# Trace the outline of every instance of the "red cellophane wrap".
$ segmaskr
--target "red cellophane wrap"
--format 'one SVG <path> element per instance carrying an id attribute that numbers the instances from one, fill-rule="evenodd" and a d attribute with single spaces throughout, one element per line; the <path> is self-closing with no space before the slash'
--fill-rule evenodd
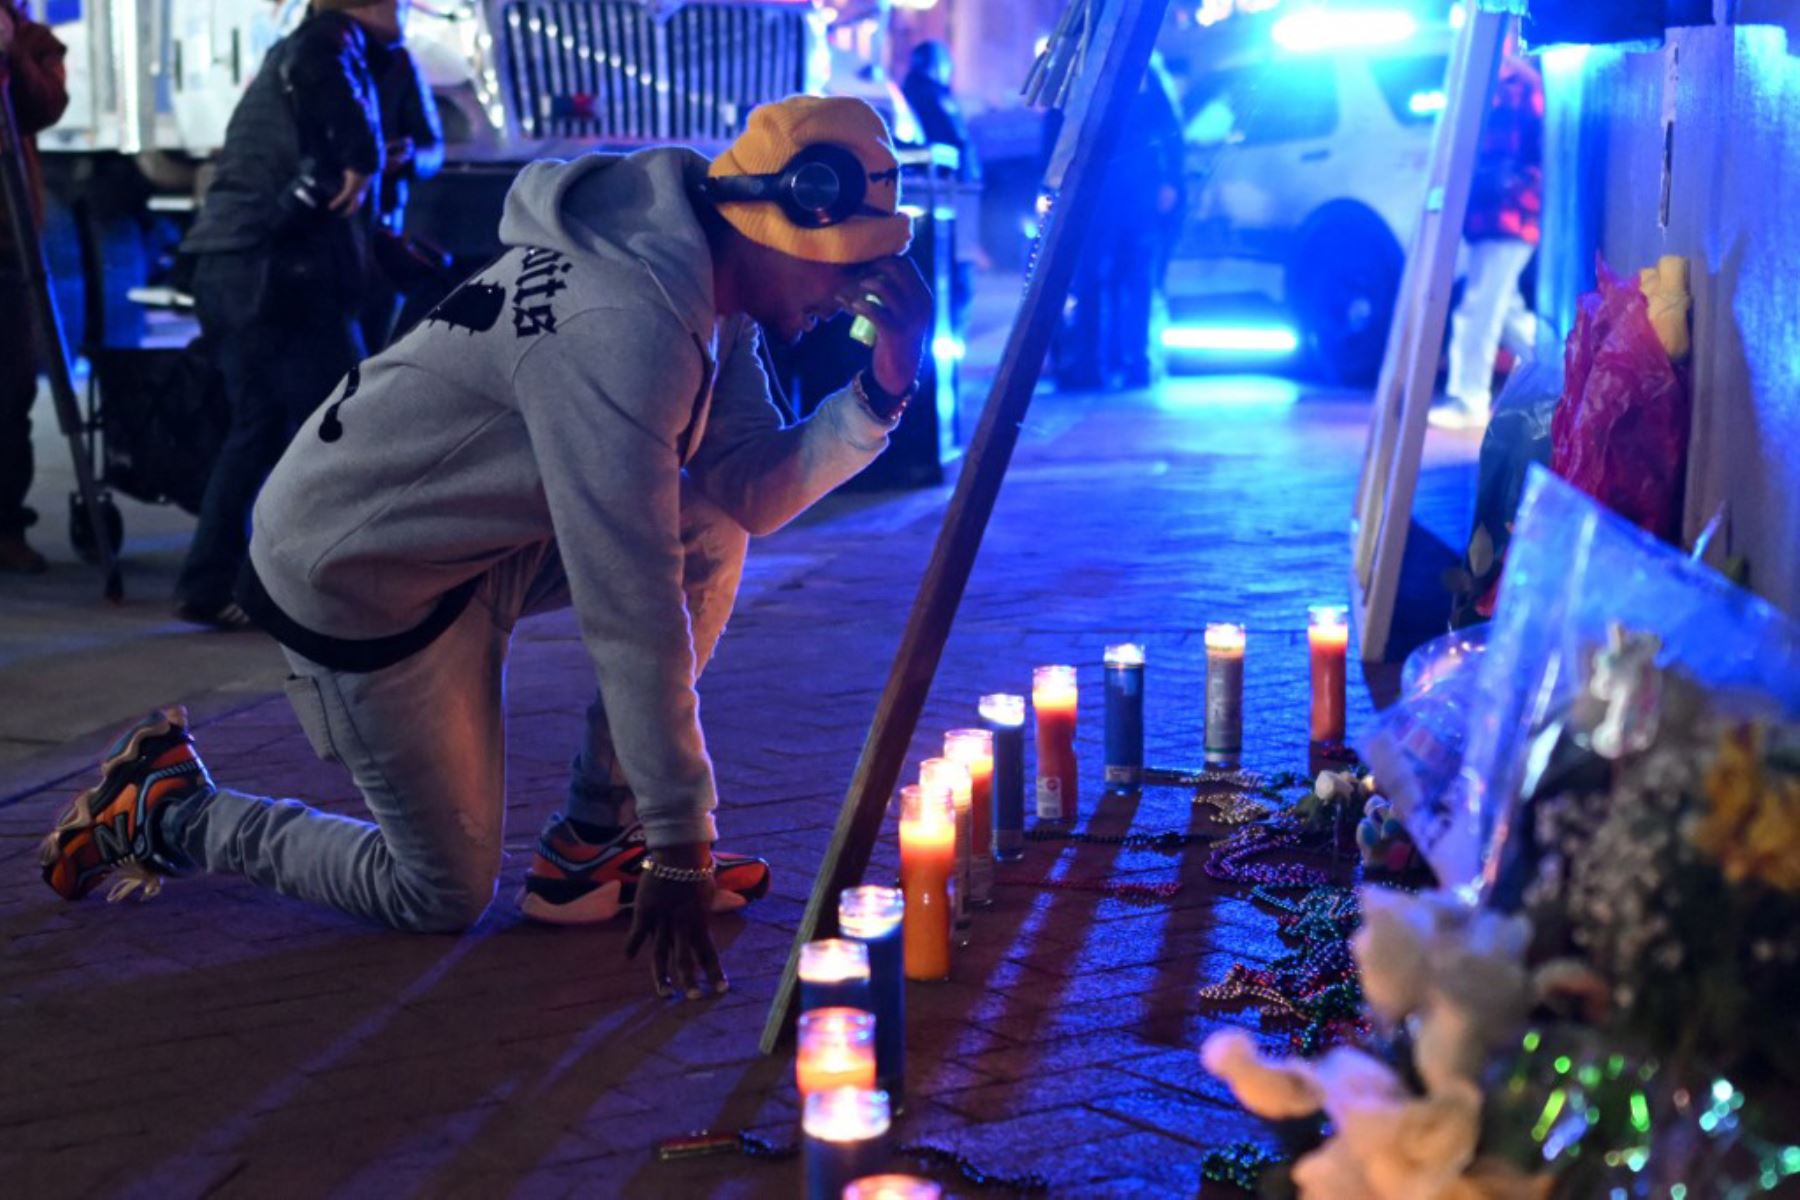
<path id="1" fill-rule="evenodd" d="M 1648 531 L 1673 542 L 1678 535 L 1691 415 L 1686 388 L 1647 317 L 1647 300 L 1636 281 L 1614 274 L 1603 260 L 1597 259 L 1598 290 L 1581 296 L 1576 324 L 1566 344 L 1564 389 L 1552 423 L 1552 471 Z"/>

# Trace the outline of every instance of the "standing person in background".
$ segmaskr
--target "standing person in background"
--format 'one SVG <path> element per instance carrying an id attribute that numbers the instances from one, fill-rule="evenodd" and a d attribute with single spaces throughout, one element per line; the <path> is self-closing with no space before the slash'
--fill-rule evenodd
<path id="1" fill-rule="evenodd" d="M 910 53 L 908 72 L 902 84 L 903 95 L 920 123 L 926 144 L 952 146 L 960 153 L 957 176 L 959 196 L 975 196 L 976 203 L 957 205 L 957 252 L 951 275 L 951 316 L 953 328 L 958 340 L 966 336 L 974 273 L 979 250 L 978 201 L 981 170 L 979 158 L 960 104 L 952 90 L 952 59 L 944 43 L 933 40 L 917 44 Z"/>
<path id="2" fill-rule="evenodd" d="M 25 540 L 24 531 L 36 518 L 24 503 L 34 472 L 30 416 L 37 390 L 37 360 L 31 298 L 27 289 L 23 255 L 13 241 L 12 221 L 0 211 L 0 573 L 37 574 L 46 570 L 46 560 Z M 63 44 L 44 25 L 32 21 L 15 0 L 0 0 L 0 86 L 10 99 L 21 137 L 26 177 L 40 223 L 43 203 L 35 134 L 57 123 L 68 104 Z"/>
<path id="3" fill-rule="evenodd" d="M 1068 357 L 1059 365 L 1058 385 L 1065 390 L 1097 390 L 1111 385 L 1116 373 L 1126 388 L 1145 388 L 1151 383 L 1150 340 L 1152 310 L 1170 221 L 1179 217 L 1184 149 L 1180 123 L 1159 57 L 1154 54 L 1123 127 L 1108 171 L 1104 209 L 1084 246 L 1073 284 L 1075 307 Z"/>
<path id="4" fill-rule="evenodd" d="M 412 182 L 431 178 L 440 170 L 444 160 L 443 135 L 434 96 L 416 61 L 402 40 L 387 44 L 373 39 L 369 45 L 370 69 L 376 85 L 382 129 L 386 138 L 386 160 L 379 193 L 377 247 L 387 246 L 388 254 L 378 251 L 361 324 L 367 352 L 375 355 L 390 343 L 403 295 L 409 290 L 403 236 L 408 196 Z"/>
<path id="5" fill-rule="evenodd" d="M 298 427 L 364 353 L 358 319 L 368 299 L 371 192 L 385 169 L 385 147 L 368 47 L 400 40 L 407 0 L 316 0 L 306 21 L 272 48 L 232 115 L 213 185 L 182 251 L 197 257 L 193 284 L 202 331 L 215 350 L 230 409 L 230 428 L 206 489 L 195 537 L 177 583 L 177 613 L 184 620 L 225 629 L 247 629 L 251 623 L 231 595 L 247 552 L 250 513 L 257 494 Z"/>
<path id="6" fill-rule="evenodd" d="M 1468 251 L 1468 269 L 1463 296 L 1452 323 L 1445 405 L 1433 412 L 1433 423 L 1450 427 L 1485 428 L 1491 414 L 1494 365 L 1502 341 L 1516 354 L 1531 350 L 1536 341 L 1536 319 L 1521 295 L 1519 284 L 1541 238 L 1543 89 L 1539 74 L 1517 52 L 1516 34 L 1509 41 L 1484 122 L 1464 230 Z"/>

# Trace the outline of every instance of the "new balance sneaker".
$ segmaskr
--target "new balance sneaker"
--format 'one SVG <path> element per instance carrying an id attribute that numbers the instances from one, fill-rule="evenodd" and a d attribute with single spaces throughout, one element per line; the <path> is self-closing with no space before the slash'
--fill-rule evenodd
<path id="1" fill-rule="evenodd" d="M 120 735 L 101 763 L 101 783 L 74 798 L 43 843 L 40 859 L 44 880 L 61 896 L 71 901 L 85 897 L 116 871 L 120 876 L 108 893 L 108 901 L 123 899 L 137 889 L 146 900 L 161 890 L 162 877 L 178 873 L 178 864 L 159 836 L 159 818 L 171 803 L 214 788 L 189 734 L 185 709 L 171 706 L 140 721 Z"/>
<path id="2" fill-rule="evenodd" d="M 634 904 L 637 885 L 648 853 L 641 825 L 632 824 L 610 841 L 594 844 L 583 839 L 563 815 L 554 816 L 540 836 L 538 848 L 527 875 L 521 907 L 526 916 L 542 922 L 569 925 L 607 921 Z M 760 858 L 714 851 L 717 890 L 712 911 L 734 911 L 767 894 L 770 884 L 770 866 Z"/>

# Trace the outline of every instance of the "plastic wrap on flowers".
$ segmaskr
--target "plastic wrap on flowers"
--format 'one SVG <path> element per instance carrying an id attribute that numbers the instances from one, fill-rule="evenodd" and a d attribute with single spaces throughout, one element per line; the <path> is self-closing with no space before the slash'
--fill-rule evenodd
<path id="1" fill-rule="evenodd" d="M 1800 717 L 1800 632 L 1773 607 L 1633 526 L 1541 468 L 1527 486 L 1489 643 L 1472 679 L 1465 743 L 1456 786 L 1445 793 L 1438 809 L 1412 815 L 1407 821 L 1437 819 L 1449 830 L 1433 861 L 1444 884 L 1490 900 L 1500 869 L 1499 854 L 1527 788 L 1557 769 L 1554 730 L 1579 704 L 1605 759 L 1652 741 L 1660 709 L 1652 665 L 1679 665 L 1695 682 L 1752 712 Z"/>

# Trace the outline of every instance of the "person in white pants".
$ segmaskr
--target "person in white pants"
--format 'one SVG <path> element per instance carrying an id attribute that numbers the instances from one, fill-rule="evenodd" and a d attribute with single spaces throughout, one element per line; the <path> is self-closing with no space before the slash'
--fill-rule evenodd
<path id="1" fill-rule="evenodd" d="M 1445 410 L 1470 427 L 1485 426 L 1492 412 L 1492 381 L 1498 349 L 1503 346 L 1516 355 L 1526 355 L 1535 345 L 1538 319 L 1524 301 L 1519 282 L 1537 247 L 1521 239 L 1482 239 L 1468 244 L 1468 268 L 1462 300 L 1453 318 L 1446 390 L 1452 403 Z"/>
<path id="2" fill-rule="evenodd" d="M 1520 281 L 1541 237 L 1543 92 L 1540 78 L 1511 43 L 1498 75 L 1484 122 L 1464 229 L 1468 266 L 1463 297 L 1453 319 L 1446 388 L 1448 403 L 1433 413 L 1433 424 L 1470 428 L 1484 428 L 1492 411 L 1492 382 L 1497 352 L 1502 343 L 1516 354 L 1527 353 L 1536 342 L 1536 320 L 1520 291 Z"/>

